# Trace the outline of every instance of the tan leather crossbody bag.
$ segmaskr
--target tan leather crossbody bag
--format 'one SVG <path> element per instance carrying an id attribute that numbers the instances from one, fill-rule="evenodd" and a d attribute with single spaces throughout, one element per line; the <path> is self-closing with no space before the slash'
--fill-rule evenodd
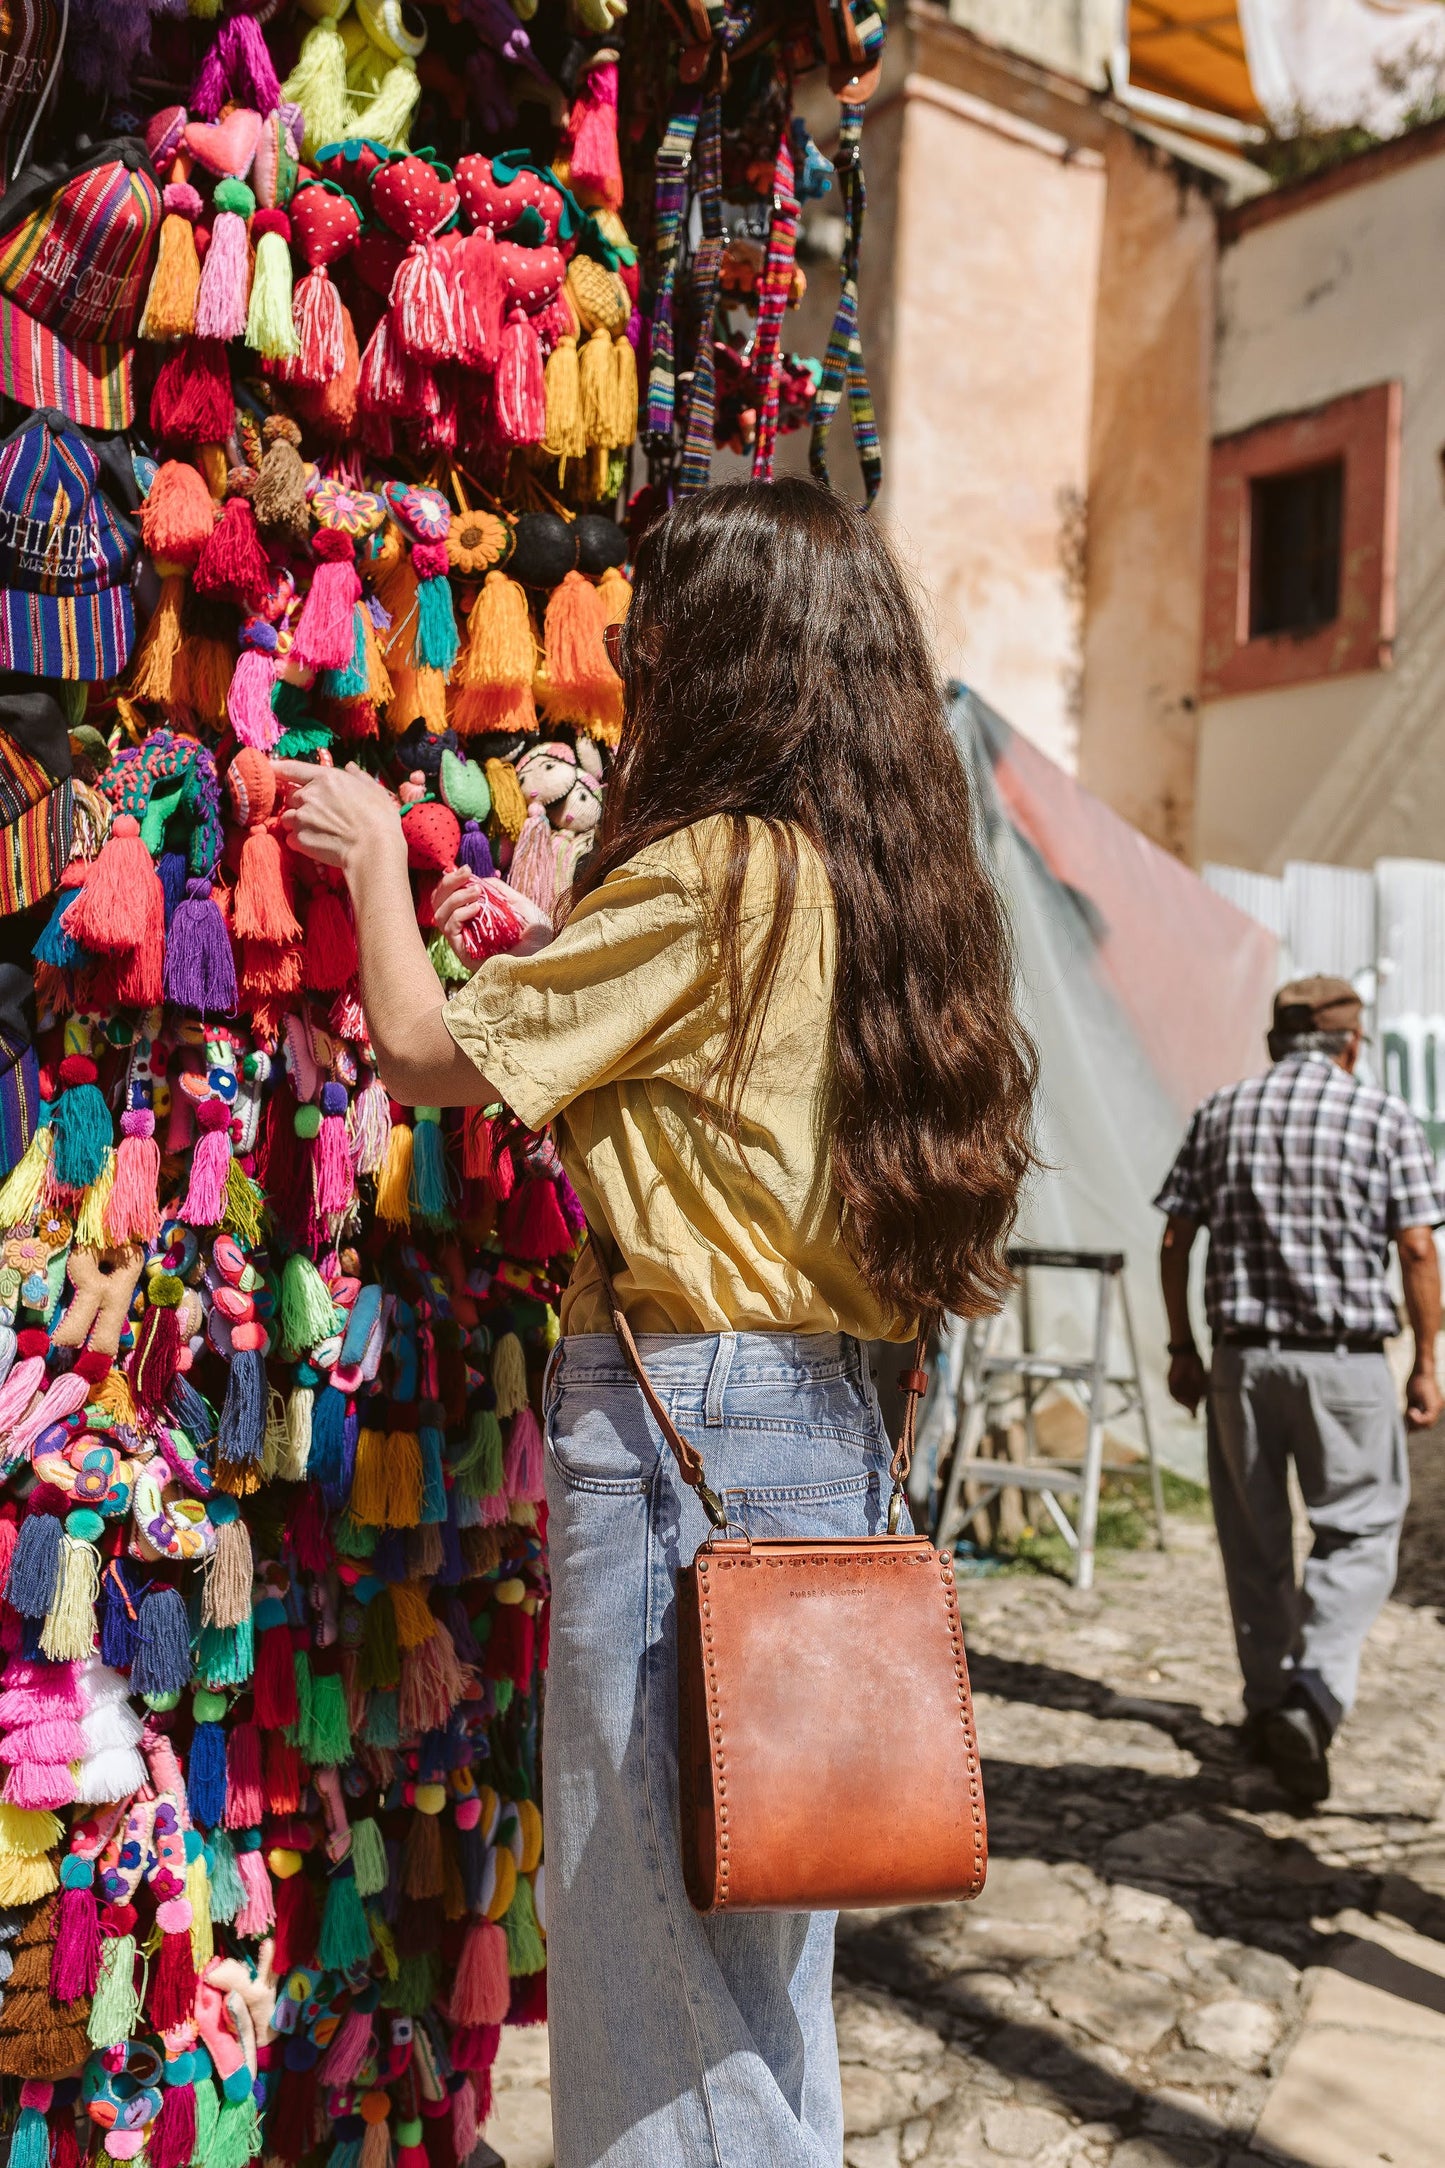
<path id="1" fill-rule="evenodd" d="M 920 1537 L 897 1533 L 920 1396 L 926 1388 L 922 1342 L 905 1380 L 907 1414 L 893 1462 L 888 1534 L 854 1539 L 752 1539 L 729 1536 L 727 1509 L 707 1482 L 702 1457 L 678 1429 L 646 1372 L 598 1244 L 594 1243 L 618 1341 L 661 1434 L 707 1513 L 712 1532 L 677 1586 L 681 1851 L 688 1895 L 699 1912 L 832 1909 L 922 1904 L 976 1896 L 984 1884 L 987 1846 L 982 1782 L 951 1558 Z"/>

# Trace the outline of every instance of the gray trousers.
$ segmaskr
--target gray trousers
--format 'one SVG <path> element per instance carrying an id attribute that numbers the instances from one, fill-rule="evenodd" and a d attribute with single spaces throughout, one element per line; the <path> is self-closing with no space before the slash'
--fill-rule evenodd
<path id="1" fill-rule="evenodd" d="M 1239 1347 L 1224 1343 L 1214 1350 L 1207 1407 L 1209 1470 L 1214 1512 L 1249 1713 L 1270 1709 L 1294 1686 L 1305 1690 L 1332 1732 L 1354 1700 L 1363 1641 L 1394 1585 L 1400 1529 L 1409 1495 L 1408 1464 L 1398 1391 L 1383 1354 Z M 1287 1474 L 1293 1459 L 1314 1539 L 1300 1585 L 1296 1583 Z"/>

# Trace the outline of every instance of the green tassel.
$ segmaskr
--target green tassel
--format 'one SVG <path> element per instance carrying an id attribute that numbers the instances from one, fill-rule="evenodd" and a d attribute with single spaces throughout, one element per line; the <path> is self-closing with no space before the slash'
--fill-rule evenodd
<path id="1" fill-rule="evenodd" d="M 220 2102 L 216 2086 L 208 2079 L 197 2079 L 195 2085 L 196 2141 L 190 2160 L 191 2168 L 207 2168 L 220 2114 Z"/>
<path id="2" fill-rule="evenodd" d="M 298 1650 L 293 1653 L 293 1665 L 298 1713 L 296 1722 L 287 1728 L 286 1735 L 290 1743 L 303 1749 L 310 1721 L 313 1682 L 309 1662 L 304 1651 Z"/>
<path id="3" fill-rule="evenodd" d="M 509 1973 L 514 1977 L 534 1974 L 545 1968 L 546 1953 L 536 1918 L 531 1882 L 527 1876 L 519 1876 L 514 1896 L 501 1922 L 507 1937 Z"/>
<path id="4" fill-rule="evenodd" d="M 326 669 L 320 675 L 317 688 L 323 698 L 345 700 L 366 698 L 368 690 L 368 678 L 365 634 L 362 606 L 358 604 L 354 612 L 354 634 L 352 658 L 348 666 L 339 670 Z"/>
<path id="5" fill-rule="evenodd" d="M 233 1235 L 243 1249 L 254 1249 L 260 1246 L 265 1222 L 265 1202 L 263 1193 L 233 1156 L 227 1173 L 222 1215 L 222 1226 Z"/>
<path id="6" fill-rule="evenodd" d="M 338 1518 L 333 1534 L 333 1546 L 340 1555 L 364 1560 L 373 1556 L 376 1548 L 379 1532 L 375 1527 L 356 1522 L 348 1512 L 343 1512 Z"/>
<path id="7" fill-rule="evenodd" d="M 96 1181 L 115 1142 L 111 1115 L 104 1097 L 95 1083 L 82 1083 L 63 1092 L 55 1104 L 52 1122 L 54 1133 L 53 1169 L 56 1181 L 69 1189 L 84 1190 Z"/>
<path id="8" fill-rule="evenodd" d="M 389 1870 L 384 1840 L 376 1822 L 369 1817 L 351 1824 L 351 1857 L 358 1894 L 362 1897 L 378 1896 L 387 1886 Z"/>
<path id="9" fill-rule="evenodd" d="M 252 1614 L 248 1613 L 243 1621 L 232 1627 L 203 1626 L 199 1633 L 196 1660 L 196 1676 L 207 1685 L 219 1688 L 244 1685 L 252 1676 L 254 1668 L 254 1631 Z"/>
<path id="10" fill-rule="evenodd" d="M 217 1827 L 211 1834 L 208 1847 L 210 1852 L 211 1912 L 213 1921 L 228 1925 L 244 1907 L 246 1892 L 240 1877 L 233 1842 L 224 1828 Z"/>
<path id="11" fill-rule="evenodd" d="M 505 1715 L 514 1694 L 514 1682 L 508 1678 L 494 1681 L 494 1700 L 498 1716 Z"/>
<path id="12" fill-rule="evenodd" d="M 136 2029 L 140 2008 L 134 1985 L 136 1942 L 130 1934 L 104 1940 L 101 1956 L 101 1971 L 88 2022 L 88 2037 L 96 2049 L 113 2047 L 129 2040 Z"/>
<path id="13" fill-rule="evenodd" d="M 453 607 L 449 580 L 445 576 L 420 580 L 417 587 L 418 617 L 415 639 L 415 653 L 419 665 L 438 669 L 449 675 L 456 661 L 459 648 L 459 636 Z"/>
<path id="14" fill-rule="evenodd" d="M 328 1971 L 347 1973 L 370 1962 L 373 1950 L 372 1939 L 355 1874 L 348 1865 L 344 1865 L 331 1875 L 322 1919 L 318 1947 L 321 1965 Z"/>
<path id="15" fill-rule="evenodd" d="M 440 1983 L 440 1962 L 432 1952 L 424 1952 L 400 1958 L 394 1983 L 382 1989 L 381 2006 L 419 2017 L 428 2009 Z"/>
<path id="16" fill-rule="evenodd" d="M 335 733 L 321 724 L 311 723 L 296 727 L 284 733 L 272 750 L 274 758 L 301 758 L 310 753 L 331 747 Z"/>
<path id="17" fill-rule="evenodd" d="M 364 1734 L 365 1743 L 372 1746 L 395 1748 L 400 1747 L 399 1704 L 397 1692 L 389 1690 L 379 1690 L 371 1695 L 368 1706 Z"/>
<path id="18" fill-rule="evenodd" d="M 294 1356 L 302 1354 L 332 1333 L 337 1312 L 331 1296 L 314 1264 L 298 1252 L 287 1259 L 281 1279 L 279 1310 L 282 1334 L 282 1353 Z"/>
<path id="19" fill-rule="evenodd" d="M 453 1224 L 451 1208 L 454 1196 L 438 1108 L 417 1108 L 415 1112 L 409 1203 L 412 1217 L 433 1228 L 447 1228 Z"/>
<path id="20" fill-rule="evenodd" d="M 445 936 L 436 933 L 427 944 L 427 953 L 438 978 L 443 984 L 464 983 L 470 980 L 471 971 L 460 959 Z"/>
<path id="21" fill-rule="evenodd" d="M 287 241 L 278 233 L 264 233 L 255 249 L 255 263 L 245 336 L 248 347 L 270 359 L 289 359 L 299 354 L 299 342 L 293 319 L 291 254 Z"/>
<path id="22" fill-rule="evenodd" d="M 367 1690 L 396 1687 L 400 1684 L 401 1670 L 394 1609 L 389 1589 L 383 1585 L 366 1606 L 363 1629 L 362 1658 L 359 1670 L 359 1683 Z"/>
<path id="23" fill-rule="evenodd" d="M 222 2100 L 215 2131 L 204 2168 L 246 2168 L 261 2150 L 260 2122 L 254 2095 L 240 2101 Z"/>
<path id="24" fill-rule="evenodd" d="M 323 1675 L 312 1677 L 309 1706 L 303 1726 L 298 1726 L 298 1745 L 308 1761 L 317 1767 L 337 1766 L 351 1759 L 352 1743 L 347 1719 L 344 1682 L 338 1674 Z"/>
<path id="25" fill-rule="evenodd" d="M 456 1488 L 464 1496 L 473 1498 L 494 1497 L 501 1494 L 504 1486 L 503 1457 L 504 1440 L 495 1410 L 481 1409 L 473 1415 L 468 1444 L 451 1465 Z"/>

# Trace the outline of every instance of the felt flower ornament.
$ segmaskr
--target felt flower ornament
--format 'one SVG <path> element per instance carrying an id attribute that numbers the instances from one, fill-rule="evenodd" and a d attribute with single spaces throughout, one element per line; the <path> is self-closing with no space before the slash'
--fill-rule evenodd
<path id="1" fill-rule="evenodd" d="M 504 563 L 512 549 L 512 530 L 506 521 L 492 514 L 467 510 L 452 514 L 446 539 L 448 560 L 453 571 L 472 578 L 479 578 Z"/>

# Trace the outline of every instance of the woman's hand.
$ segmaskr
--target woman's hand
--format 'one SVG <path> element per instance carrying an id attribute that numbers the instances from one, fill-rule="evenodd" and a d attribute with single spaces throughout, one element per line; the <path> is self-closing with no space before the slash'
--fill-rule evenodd
<path id="1" fill-rule="evenodd" d="M 296 761 L 278 760 L 272 766 L 288 795 L 281 819 L 293 847 L 303 855 L 341 869 L 350 880 L 380 853 L 395 855 L 404 866 L 406 854 L 397 803 L 385 788 L 351 763 L 345 770 Z"/>
<path id="2" fill-rule="evenodd" d="M 466 925 L 478 916 L 484 907 L 485 897 L 481 878 L 460 864 L 445 873 L 436 884 L 431 901 L 436 930 L 444 935 L 453 951 L 469 969 L 475 968 L 476 959 L 468 950 L 462 935 Z"/>

